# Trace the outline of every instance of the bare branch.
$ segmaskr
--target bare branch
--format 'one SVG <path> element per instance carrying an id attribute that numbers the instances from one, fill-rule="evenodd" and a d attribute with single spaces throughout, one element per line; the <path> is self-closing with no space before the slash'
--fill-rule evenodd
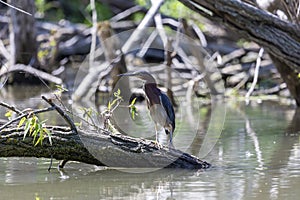
<path id="1" fill-rule="evenodd" d="M 22 111 L 19 110 L 14 106 L 9 105 L 3 102 L 0 102 L 0 106 L 6 107 L 7 108 L 13 111 L 18 114 L 22 114 Z"/>
<path id="2" fill-rule="evenodd" d="M 263 55 L 264 50 L 265 49 L 261 48 L 257 57 L 255 69 L 253 81 L 250 88 L 246 94 L 245 96 L 247 104 L 249 103 L 249 98 L 255 87 L 258 79 L 260 64 L 261 66 L 261 59 Z"/>
<path id="3" fill-rule="evenodd" d="M 50 99 L 49 99 L 44 96 L 42 96 L 42 99 L 46 101 L 46 102 L 52 106 L 52 108 L 56 110 L 65 120 L 69 125 L 73 131 L 77 134 L 77 132 L 78 134 L 77 129 L 73 121 L 66 112 L 65 112 L 57 105 Z"/>

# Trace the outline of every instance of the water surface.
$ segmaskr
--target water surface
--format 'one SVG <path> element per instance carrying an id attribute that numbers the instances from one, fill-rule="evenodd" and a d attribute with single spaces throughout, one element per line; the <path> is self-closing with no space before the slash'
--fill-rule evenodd
<path id="1" fill-rule="evenodd" d="M 197 171 L 174 169 L 163 169 L 145 173 L 128 173 L 121 169 L 115 169 L 99 167 L 77 163 L 68 163 L 64 171 L 60 173 L 55 167 L 48 174 L 49 159 L 23 158 L 0 158 L 0 189 L 1 199 L 85 199 L 299 199 L 300 193 L 300 170 L 299 113 L 293 107 L 270 101 L 265 101 L 258 103 L 254 101 L 247 106 L 242 102 L 230 102 L 223 104 L 227 106 L 225 122 L 220 137 L 209 153 L 203 159 L 209 162 L 214 166 L 210 169 Z M 183 111 L 179 125 L 180 133 L 175 140 L 175 145 L 197 156 L 201 156 L 201 147 L 205 134 L 207 118 L 211 116 L 206 113 L 200 115 L 198 124 L 195 128 L 195 137 L 191 140 L 190 126 L 186 125 L 189 120 Z M 55 160 L 54 167 L 59 163 Z"/>

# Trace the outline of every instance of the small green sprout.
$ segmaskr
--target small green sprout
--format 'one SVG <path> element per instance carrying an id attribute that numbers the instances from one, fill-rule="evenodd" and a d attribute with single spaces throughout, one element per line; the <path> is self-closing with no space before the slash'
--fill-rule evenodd
<path id="1" fill-rule="evenodd" d="M 135 105 L 134 105 L 136 101 L 137 98 L 135 97 L 131 102 L 129 106 L 128 106 L 130 109 L 131 116 L 134 121 L 135 119 L 136 114 L 137 116 L 137 109 Z"/>
<path id="2" fill-rule="evenodd" d="M 5 118 L 6 116 L 10 121 L 12 117 L 12 112 L 13 114 L 12 110 L 8 110 L 5 114 Z"/>
<path id="3" fill-rule="evenodd" d="M 60 95 L 64 92 L 68 91 L 69 90 L 62 85 L 56 85 L 57 91 L 54 92 L 55 95 Z"/>

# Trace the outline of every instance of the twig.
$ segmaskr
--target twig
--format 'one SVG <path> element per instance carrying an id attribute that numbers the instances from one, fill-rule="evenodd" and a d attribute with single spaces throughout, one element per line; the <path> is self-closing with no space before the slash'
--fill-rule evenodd
<path id="1" fill-rule="evenodd" d="M 0 106 L 6 107 L 7 108 L 13 111 L 19 115 L 22 114 L 22 111 L 18 110 L 16 107 L 12 106 L 9 105 L 3 102 L 0 102 Z"/>
<path id="2" fill-rule="evenodd" d="M 22 119 L 24 117 L 26 117 L 30 115 L 30 113 L 37 114 L 45 112 L 54 110 L 54 108 L 52 107 L 48 107 L 50 108 L 47 108 L 36 110 L 29 112 L 27 112 L 9 121 L 0 127 L 0 131 L 2 130 L 11 124 Z"/>
<path id="3" fill-rule="evenodd" d="M 77 134 L 78 134 L 77 128 L 76 127 L 74 123 L 73 122 L 73 121 L 65 111 L 64 111 L 50 99 L 48 99 L 44 96 L 42 96 L 42 99 L 46 101 L 48 104 L 52 106 L 52 108 L 56 110 L 65 120 L 69 125 L 73 131 Z"/>
<path id="4" fill-rule="evenodd" d="M 255 70 L 254 74 L 253 81 L 250 88 L 246 94 L 245 96 L 246 100 L 246 104 L 250 103 L 249 102 L 249 98 L 255 87 L 258 79 L 260 64 L 261 66 L 261 59 L 263 55 L 264 50 L 265 49 L 261 48 L 258 55 L 256 62 Z"/>
<path id="5" fill-rule="evenodd" d="M 18 11 L 28 15 L 32 16 L 32 14 L 25 11 L 12 5 L 5 2 L 1 0 L 0 1 L 0 3 L 2 3 L 9 7 L 10 7 Z"/>

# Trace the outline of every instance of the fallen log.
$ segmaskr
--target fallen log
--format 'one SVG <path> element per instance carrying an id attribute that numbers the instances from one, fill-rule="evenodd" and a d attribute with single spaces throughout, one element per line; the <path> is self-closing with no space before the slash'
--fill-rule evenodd
<path id="1" fill-rule="evenodd" d="M 24 128 L 7 128 L 0 131 L 0 157 L 21 157 L 54 158 L 58 160 L 63 160 L 76 161 L 101 166 L 135 168 L 173 168 L 196 169 L 205 169 L 210 167 L 210 164 L 186 153 L 173 149 L 169 149 L 165 147 L 158 148 L 156 144 L 152 141 L 134 138 L 119 134 L 115 134 L 104 132 L 91 132 L 80 130 L 78 130 L 78 135 L 68 127 L 47 127 L 52 130 L 52 146 L 46 138 L 41 145 L 34 146 L 33 138 L 28 136 L 24 139 Z"/>
<path id="2" fill-rule="evenodd" d="M 195 169 L 205 169 L 211 166 L 208 162 L 202 161 L 198 158 L 178 150 L 165 147 L 158 147 L 158 144 L 153 141 L 140 138 L 135 138 L 119 134 L 112 133 L 99 127 L 91 126 L 85 126 L 84 130 L 77 127 L 69 116 L 67 111 L 63 110 L 59 105 L 55 104 L 53 99 L 49 99 L 42 95 L 42 99 L 46 101 L 51 107 L 37 110 L 20 111 L 13 106 L 0 102 L 2 106 L 20 115 L 0 126 L 0 157 L 36 157 L 53 158 L 58 160 L 69 161 L 76 161 L 101 166 L 129 168 L 172 168 Z M 23 118 L 29 118 L 38 113 L 53 111 L 56 110 L 59 115 L 66 121 L 69 127 L 53 126 L 43 124 L 37 125 L 47 130 L 48 134 L 43 134 L 44 138 L 41 143 L 37 142 L 35 137 L 40 137 L 41 133 L 33 137 L 28 128 L 28 125 L 18 122 Z M 30 122 L 31 126 L 36 127 L 36 126 Z M 24 136 L 25 132 L 29 133 Z"/>

